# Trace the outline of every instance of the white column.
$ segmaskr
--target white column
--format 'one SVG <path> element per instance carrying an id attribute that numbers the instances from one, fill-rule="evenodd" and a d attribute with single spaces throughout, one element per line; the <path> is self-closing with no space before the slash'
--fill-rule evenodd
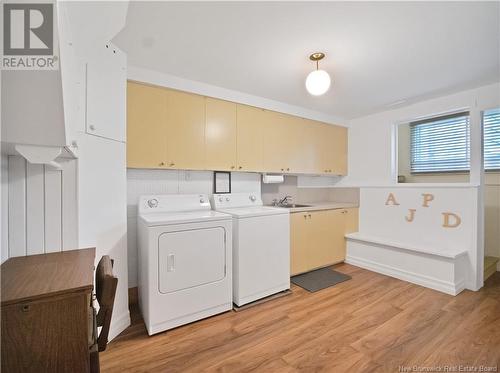
<path id="1" fill-rule="evenodd" d="M 476 258 L 471 258 L 472 264 L 476 269 L 476 274 L 475 278 L 471 278 L 470 282 L 475 284 L 474 288 L 478 290 L 483 286 L 484 266 L 484 176 L 484 162 L 483 133 L 482 112 L 477 108 L 477 102 L 471 107 L 470 116 L 470 153 L 471 157 L 470 164 L 470 183 L 477 186 L 476 230 L 475 238 L 472 244 L 476 246 Z"/>

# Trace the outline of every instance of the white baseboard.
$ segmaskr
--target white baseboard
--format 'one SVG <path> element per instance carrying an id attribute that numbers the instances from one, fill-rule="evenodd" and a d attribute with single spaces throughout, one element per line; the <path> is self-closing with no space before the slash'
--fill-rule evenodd
<path id="1" fill-rule="evenodd" d="M 456 295 L 465 289 L 465 283 L 462 281 L 456 284 L 438 279 L 426 276 L 400 269 L 380 263 L 374 262 L 370 260 L 354 257 L 347 255 L 345 262 L 352 265 L 366 269 L 402 280 L 426 287 L 452 295 Z"/>
<path id="2" fill-rule="evenodd" d="M 120 334 L 122 332 L 131 324 L 130 314 L 128 310 L 126 310 L 128 311 L 117 317 L 112 319 L 112 320 L 108 337 L 108 341 L 110 341 Z"/>

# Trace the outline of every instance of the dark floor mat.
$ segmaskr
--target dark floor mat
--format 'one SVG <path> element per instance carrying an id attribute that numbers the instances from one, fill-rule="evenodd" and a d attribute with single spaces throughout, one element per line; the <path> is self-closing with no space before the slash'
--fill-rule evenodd
<path id="1" fill-rule="evenodd" d="M 315 292 L 325 288 L 330 287 L 338 283 L 351 279 L 351 277 L 345 274 L 335 271 L 330 268 L 320 268 L 322 269 L 315 270 L 302 274 L 291 277 L 291 282 L 301 287 L 306 290 L 311 292 Z"/>

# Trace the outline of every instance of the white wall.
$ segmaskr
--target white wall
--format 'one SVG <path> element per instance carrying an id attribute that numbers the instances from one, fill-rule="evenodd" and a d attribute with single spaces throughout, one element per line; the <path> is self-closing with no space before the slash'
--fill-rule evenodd
<path id="1" fill-rule="evenodd" d="M 8 161 L 2 154 L 2 196 L 1 200 L 2 232 L 2 261 L 6 259 L 6 255 L 15 256 L 73 248 L 96 247 L 96 265 L 102 255 L 109 254 L 114 261 L 114 273 L 119 279 L 109 338 L 113 338 L 129 325 L 126 226 L 126 143 L 109 137 L 116 133 L 125 133 L 126 91 L 126 57 L 121 51 L 106 47 L 110 40 L 124 26 L 128 2 L 100 2 L 72 1 L 57 3 L 59 14 L 64 17 L 64 35 L 60 35 L 61 47 L 73 46 L 75 57 L 63 73 L 63 91 L 72 98 L 64 102 L 65 126 L 71 128 L 71 133 L 75 133 L 79 152 L 79 160 L 65 161 L 64 166 L 71 165 L 72 176 L 65 178 L 65 167 L 62 172 L 39 165 L 28 164 L 21 157 L 13 157 Z M 99 122 L 95 135 L 87 132 L 87 112 L 89 103 L 93 105 L 91 112 Z M 85 69 L 89 60 L 93 63 L 91 71 L 92 87 L 98 86 L 103 89 L 92 90 L 87 97 Z M 41 132 L 53 129 L 52 122 L 36 121 L 37 130 Z M 63 101 L 55 101 L 49 109 L 62 112 Z M 69 198 L 64 192 L 66 187 L 74 191 Z M 71 214 L 65 212 L 67 206 L 71 206 Z M 78 224 L 78 238 L 73 230 Z M 8 227 L 5 219 L 6 213 L 9 217 Z M 60 131 L 52 135 L 61 136 Z M 103 132 L 103 126 L 110 131 Z"/>
<path id="2" fill-rule="evenodd" d="M 500 257 L 500 172 L 486 172 L 484 179 L 485 183 L 484 190 L 485 217 L 484 221 L 485 225 L 485 255 L 488 256 Z M 398 174 L 405 176 L 407 183 L 465 183 L 469 182 L 469 173 L 447 173 L 425 174 L 412 175 L 410 171 L 410 147 L 409 138 L 410 134 L 408 125 L 400 125 L 398 128 Z"/>
<path id="3" fill-rule="evenodd" d="M 1 158 L 1 194 L 0 199 L 1 207 L 0 211 L 1 227 L 1 238 L 0 242 L 1 250 L 0 249 L 2 263 L 8 259 L 8 156 L 2 153 Z"/>
<path id="4" fill-rule="evenodd" d="M 126 143 L 106 139 L 96 136 L 83 133 L 78 133 L 78 139 L 80 155 L 79 162 L 79 244 L 81 248 L 90 247 L 96 247 L 96 264 L 103 255 L 109 255 L 114 261 L 113 273 L 118 277 L 118 284 L 110 333 L 112 339 L 130 324 L 128 304 L 127 223 L 126 216 L 126 167 L 125 163 Z"/>
<path id="5" fill-rule="evenodd" d="M 386 184 L 394 182 L 397 173 L 395 167 L 395 143 L 393 139 L 393 129 L 395 124 L 407 122 L 424 117 L 464 109 L 469 110 L 472 116 L 480 111 L 500 106 L 500 84 L 497 83 L 417 103 L 407 106 L 351 120 L 349 124 L 349 136 L 348 175 L 336 185 L 341 186 L 352 185 L 356 186 L 367 185 Z"/>
<path id="6" fill-rule="evenodd" d="M 128 305 L 128 296 L 126 188 L 126 145 L 121 136 L 125 131 L 126 93 L 126 55 L 108 42 L 124 27 L 128 5 L 127 1 L 102 1 L 97 2 L 79 1 L 63 2 L 72 34 L 70 39 L 77 50 L 77 74 L 85 71 L 86 63 L 89 68 L 86 78 L 90 80 L 90 93 L 85 85 L 75 95 L 76 105 L 82 109 L 75 123 L 79 155 L 78 163 L 79 247 L 96 247 L 96 265 L 102 255 L 109 255 L 114 261 L 114 274 L 119 278 L 109 336 L 111 340 L 130 324 Z M 87 123 L 89 111 L 98 123 Z M 92 131 L 90 125 L 97 127 Z"/>
<path id="7" fill-rule="evenodd" d="M 339 182 L 337 186 L 358 186 L 389 185 L 395 183 L 397 179 L 397 163 L 395 125 L 431 116 L 462 110 L 469 110 L 471 117 L 471 135 L 477 136 L 478 121 L 482 111 L 500 107 L 500 83 L 495 83 L 477 88 L 417 103 L 396 109 L 386 111 L 352 120 L 349 124 L 349 141 L 348 176 Z M 479 203 L 477 216 L 478 222 L 477 245 L 482 248 L 482 230 L 484 225 L 488 228 L 491 222 L 482 223 L 484 213 Z M 471 145 L 474 159 L 471 159 L 471 163 L 478 164 L 477 148 L 479 143 L 472 141 Z M 471 176 L 471 181 L 476 184 L 479 178 Z M 486 220 L 491 218 L 486 207 Z M 480 257 L 484 253 L 479 248 L 477 252 Z M 482 195 L 480 191 L 478 199 L 482 201 Z M 493 213 L 493 225 L 497 213 Z M 489 200 L 488 195 L 485 200 Z"/>
<path id="8" fill-rule="evenodd" d="M 262 199 L 265 204 L 271 204 L 274 199 L 280 199 L 286 196 L 291 196 L 292 202 L 304 204 L 318 202 L 332 201 L 339 202 L 359 203 L 359 188 L 341 188 L 319 187 L 309 187 L 305 188 L 300 186 L 298 182 L 300 176 L 286 175 L 284 183 L 278 184 L 262 184 Z M 314 177 L 314 179 L 321 179 L 324 177 Z"/>
<path id="9" fill-rule="evenodd" d="M 137 286 L 137 205 L 140 196 L 148 194 L 204 194 L 211 195 L 213 192 L 213 171 L 156 170 L 136 169 L 127 169 L 127 206 L 128 264 L 128 269 L 129 287 L 133 287 Z M 231 179 L 232 185 L 232 192 L 253 192 L 260 193 L 261 189 L 260 179 L 261 175 L 257 173 L 238 173 L 232 173 Z"/>
<path id="10" fill-rule="evenodd" d="M 478 187 L 462 185 L 450 186 L 443 186 L 399 184 L 388 187 L 361 187 L 361 196 L 359 234 L 369 240 L 376 239 L 376 243 L 364 250 L 358 251 L 355 247 L 349 245 L 348 250 L 349 261 L 354 264 L 368 264 L 368 268 L 410 281 L 415 280 L 419 284 L 450 293 L 455 294 L 465 288 L 477 291 L 482 285 L 482 276 L 477 276 L 478 269 L 476 235 L 477 223 L 476 219 Z M 455 264 L 457 277 L 453 279 L 449 278 L 445 281 L 440 277 L 445 268 L 440 263 L 440 256 L 453 254 L 466 253 L 466 261 L 455 259 L 449 262 Z M 413 265 L 412 261 L 416 260 L 412 251 L 434 253 L 437 257 L 424 255 L 419 265 Z M 450 226 L 458 222 L 457 226 L 445 227 L 444 213 L 456 214 L 450 220 Z M 432 195 L 433 199 L 426 203 L 423 202 L 423 192 Z M 391 194 L 397 202 L 391 203 L 386 202 Z M 383 250 L 378 246 L 388 244 L 392 249 Z M 411 209 L 414 215 L 408 222 Z M 356 254 L 349 251 L 353 247 Z M 403 250 L 409 247 L 415 250 Z M 394 261 L 395 256 L 400 258 Z"/>
<path id="11" fill-rule="evenodd" d="M 8 257 L 30 255 L 69 250 L 78 248 L 77 223 L 77 210 L 76 159 L 57 159 L 62 169 L 58 170 L 49 166 L 29 163 L 21 156 L 7 156 L 8 178 L 7 192 L 8 208 Z"/>

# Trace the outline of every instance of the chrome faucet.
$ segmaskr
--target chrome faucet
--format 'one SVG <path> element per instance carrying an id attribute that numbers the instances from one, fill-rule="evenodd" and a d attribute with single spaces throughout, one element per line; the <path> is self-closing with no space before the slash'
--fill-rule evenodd
<path id="1" fill-rule="evenodd" d="M 288 205 L 291 201 L 292 197 L 288 195 L 286 195 L 286 196 L 278 201 L 278 205 Z"/>

